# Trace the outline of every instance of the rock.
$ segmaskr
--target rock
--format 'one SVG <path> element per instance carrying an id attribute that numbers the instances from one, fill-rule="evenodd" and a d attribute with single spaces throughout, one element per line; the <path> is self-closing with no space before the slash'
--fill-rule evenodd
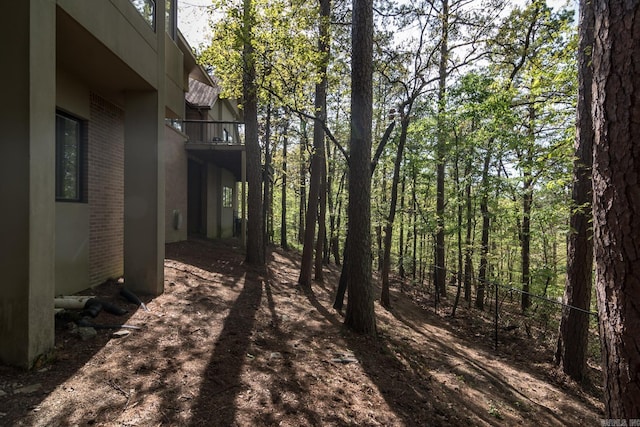
<path id="1" fill-rule="evenodd" d="M 128 336 L 131 332 L 127 330 L 120 330 L 115 332 L 111 335 L 115 338 L 120 338 Z"/>
<path id="2" fill-rule="evenodd" d="M 330 360 L 332 361 L 330 362 L 337 363 L 345 364 L 354 363 L 358 363 L 357 359 L 353 353 L 347 353 L 338 353 L 334 354 L 334 358 Z"/>
<path id="3" fill-rule="evenodd" d="M 37 383 L 35 384 L 34 384 L 15 389 L 13 394 L 27 394 L 32 393 L 37 391 L 41 388 L 41 384 Z"/>
<path id="4" fill-rule="evenodd" d="M 337 358 L 331 359 L 332 362 L 337 363 L 345 364 L 354 363 L 358 363 L 358 360 L 354 358 L 349 358 L 343 357 L 341 358 Z"/>
<path id="5" fill-rule="evenodd" d="M 283 359 L 283 357 L 281 353 L 277 352 L 271 352 L 269 356 L 269 360 L 278 360 Z"/>
<path id="6" fill-rule="evenodd" d="M 83 341 L 85 341 L 93 338 L 97 336 L 97 332 L 94 328 L 90 327 L 79 327 L 77 331 L 78 334 Z"/>
<path id="7" fill-rule="evenodd" d="M 0 397 L 6 396 L 7 394 L 7 392 L 3 391 L 5 390 L 0 389 Z"/>

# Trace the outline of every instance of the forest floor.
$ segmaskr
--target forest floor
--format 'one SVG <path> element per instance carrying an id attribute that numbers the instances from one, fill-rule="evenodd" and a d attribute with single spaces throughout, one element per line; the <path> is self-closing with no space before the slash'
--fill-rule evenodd
<path id="1" fill-rule="evenodd" d="M 581 387 L 561 376 L 552 363 L 552 354 L 518 330 L 502 333 L 498 351 L 493 350 L 493 325 L 476 311 L 460 306 L 455 318 L 426 306 L 425 294 L 396 282 L 392 288 L 392 311 L 375 304 L 379 336 L 375 339 L 358 336 L 343 328 L 343 316 L 331 308 L 339 271 L 334 265 L 327 268 L 324 283 L 314 283 L 311 292 L 304 292 L 296 285 L 300 260 L 297 254 L 273 249 L 266 270 L 248 268 L 235 241 L 219 242 L 197 240 L 167 245 L 165 267 L 165 294 L 145 299 L 149 312 L 128 303 L 118 295 L 121 285 L 113 280 L 88 292 L 129 309 L 129 313 L 121 318 L 102 312 L 93 322 L 104 324 L 125 322 L 142 328 L 116 337 L 113 330 L 99 329 L 96 337 L 82 341 L 64 322 L 56 328 L 56 350 L 29 372 L 0 366 L 0 425 L 5 426 L 336 426 L 599 425 L 603 415 L 598 385 Z M 593 384 L 599 383 L 599 372 L 592 365 Z"/>

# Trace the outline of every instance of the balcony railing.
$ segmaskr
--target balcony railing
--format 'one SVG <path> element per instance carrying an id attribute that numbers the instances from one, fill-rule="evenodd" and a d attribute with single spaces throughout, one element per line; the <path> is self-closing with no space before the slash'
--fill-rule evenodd
<path id="1" fill-rule="evenodd" d="M 244 123 L 228 121 L 212 121 L 190 120 L 184 120 L 182 123 L 182 131 L 189 137 L 188 142 L 193 143 L 203 143 L 225 145 L 244 145 Z"/>

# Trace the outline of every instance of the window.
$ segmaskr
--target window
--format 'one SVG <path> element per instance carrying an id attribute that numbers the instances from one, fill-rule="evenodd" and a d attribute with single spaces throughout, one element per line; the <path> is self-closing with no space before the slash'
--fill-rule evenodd
<path id="1" fill-rule="evenodd" d="M 177 38 L 177 13 L 176 0 L 165 0 L 166 23 L 165 23 L 166 31 L 169 35 L 174 42 Z"/>
<path id="2" fill-rule="evenodd" d="M 222 204 L 223 208 L 232 208 L 233 206 L 233 193 L 232 188 L 224 186 L 223 189 L 223 197 Z"/>
<path id="3" fill-rule="evenodd" d="M 155 0 L 130 0 L 133 5 L 138 11 L 145 20 L 151 27 L 155 31 L 156 27 L 155 22 Z"/>
<path id="4" fill-rule="evenodd" d="M 83 201 L 83 180 L 84 172 L 83 127 L 81 121 L 58 111 L 56 115 L 56 200 L 65 201 L 73 201 L 78 202 Z"/>
<path id="5" fill-rule="evenodd" d="M 223 140 L 226 142 L 231 142 L 231 139 L 229 131 L 225 128 L 223 130 Z"/>

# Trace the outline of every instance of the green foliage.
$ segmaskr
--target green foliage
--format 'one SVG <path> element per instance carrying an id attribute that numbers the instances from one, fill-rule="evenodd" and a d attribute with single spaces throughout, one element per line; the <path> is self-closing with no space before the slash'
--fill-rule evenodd
<path id="1" fill-rule="evenodd" d="M 318 13 L 316 5 L 300 0 L 289 1 L 285 0 L 252 0 L 253 16 L 250 38 L 253 48 L 258 84 L 261 89 L 259 93 L 260 101 L 265 103 L 270 94 L 275 95 L 282 105 L 287 105 L 305 109 L 312 101 L 309 88 L 320 79 L 316 69 L 321 59 L 317 49 L 317 19 Z M 198 60 L 220 80 L 223 89 L 222 96 L 240 99 L 242 88 L 242 73 L 245 59 L 242 54 L 245 36 L 243 31 L 245 27 L 242 2 L 219 2 L 214 6 L 223 17 L 212 25 L 213 36 L 211 45 L 200 54 Z"/>
<path id="2" fill-rule="evenodd" d="M 436 231 L 436 141 L 442 136 L 445 152 L 445 232 L 448 268 L 456 270 L 459 207 L 466 212 L 469 190 L 471 238 L 462 248 L 470 251 L 476 276 L 479 262 L 481 223 L 480 200 L 487 195 L 491 224 L 489 260 L 490 277 L 505 284 L 520 283 L 520 243 L 524 194 L 532 194 L 531 225 L 531 291 L 552 296 L 560 295 L 564 285 L 565 243 L 569 205 L 576 92 L 576 30 L 572 23 L 573 11 L 551 9 L 542 0 L 535 0 L 500 16 L 498 2 L 484 3 L 481 10 L 472 2 L 450 1 L 449 66 L 442 108 L 438 109 L 438 66 L 442 19 L 439 2 L 396 3 L 384 1 L 377 5 L 375 50 L 373 147 L 380 140 L 390 120 L 400 121 L 408 98 L 415 95 L 401 175 L 404 179 L 404 201 L 394 223 L 392 259 L 399 261 L 402 249 L 405 268 L 414 262 L 425 272 L 433 261 L 433 236 Z M 317 66 L 324 60 L 318 52 L 318 4 L 299 0 L 254 0 L 255 20 L 252 34 L 261 103 L 270 98 L 274 109 L 293 109 L 313 115 L 313 90 L 320 77 Z M 327 125 L 337 141 L 345 145 L 349 134 L 350 13 L 348 1 L 333 4 L 328 74 Z M 213 43 L 199 58 L 220 80 L 226 96 L 240 97 L 242 85 L 243 4 L 236 0 L 215 5 L 224 18 L 213 24 Z M 275 121 L 272 141 L 275 178 L 274 199 L 279 199 L 282 179 L 282 139 L 288 135 L 287 172 L 287 226 L 291 245 L 297 240 L 300 168 L 308 170 L 309 151 L 299 154 L 304 139 L 303 122 L 313 122 L 288 112 Z M 375 169 L 372 193 L 372 233 L 388 214 L 388 201 L 400 126 L 396 128 Z M 345 173 L 348 162 L 333 143 L 329 145 L 327 162 L 330 179 L 330 207 L 332 220 L 340 224 L 335 231 L 343 245 L 345 234 Z M 273 202 L 275 233 L 279 233 L 280 202 Z M 484 157 L 490 158 L 487 180 L 482 183 Z M 466 217 L 462 222 L 463 236 L 466 232 Z"/>

